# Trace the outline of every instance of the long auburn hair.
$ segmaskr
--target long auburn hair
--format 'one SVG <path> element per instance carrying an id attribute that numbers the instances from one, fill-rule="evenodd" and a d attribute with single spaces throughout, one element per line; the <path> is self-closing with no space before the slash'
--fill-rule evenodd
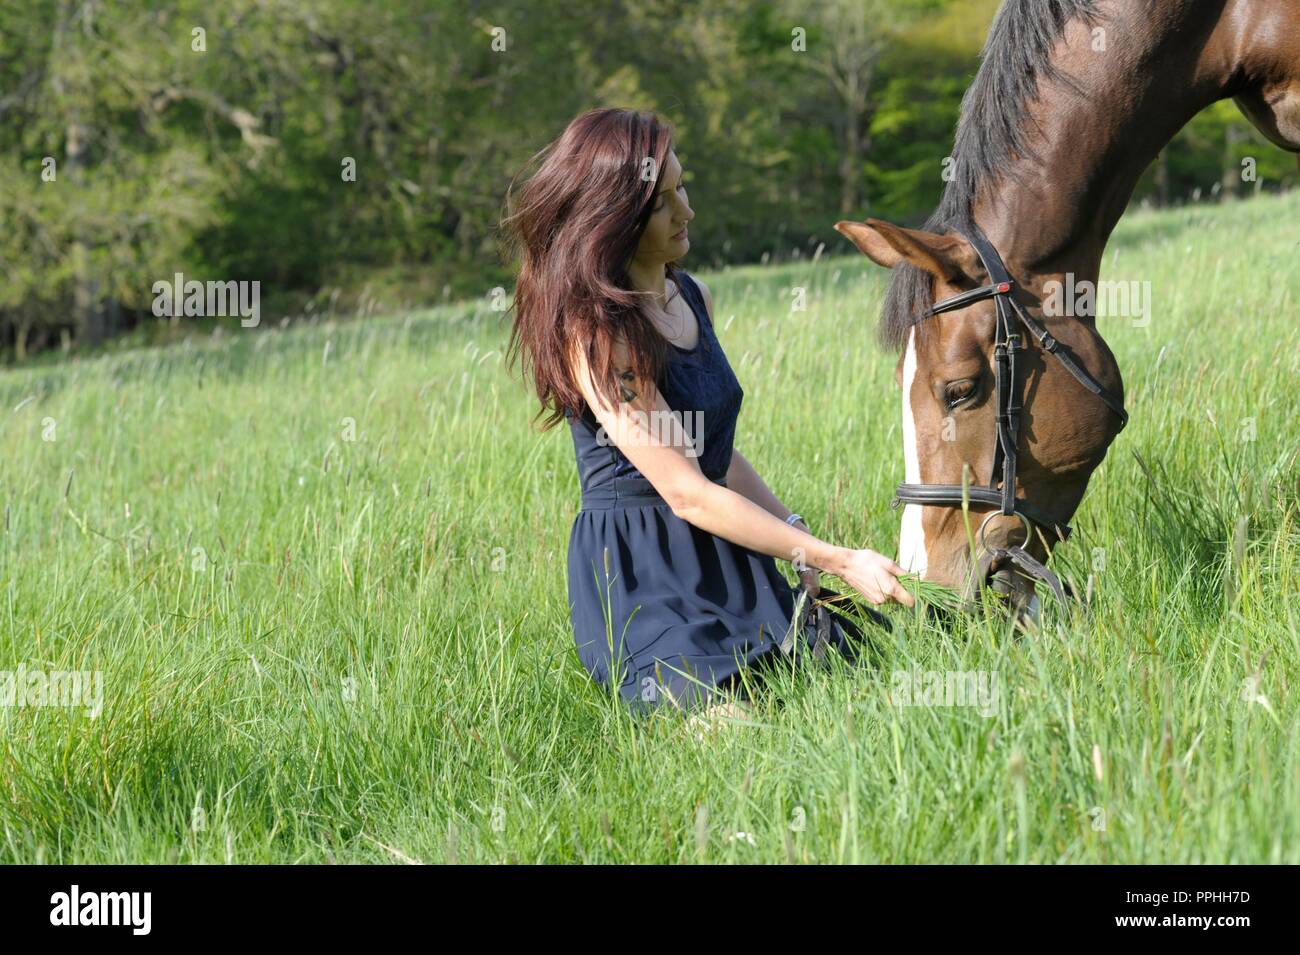
<path id="1" fill-rule="evenodd" d="M 620 398 L 613 346 L 620 339 L 628 349 L 634 373 L 639 380 L 658 382 L 666 360 L 666 340 L 638 305 L 649 293 L 634 289 L 627 272 L 652 211 L 669 152 L 673 149 L 671 127 L 653 112 L 600 107 L 573 118 L 559 138 L 539 151 L 530 162 L 543 161 L 525 185 L 514 209 L 514 180 L 506 195 L 506 215 L 501 222 L 509 254 L 520 256 L 513 306 L 515 314 L 507 352 L 508 366 L 522 356 L 542 406 L 532 421 L 546 415 L 540 430 L 546 431 L 563 420 L 565 411 L 581 416 L 585 401 L 573 378 L 568 355 L 575 343 L 585 344 L 587 362 L 598 394 L 613 407 Z M 665 277 L 676 277 L 676 263 L 666 264 Z"/>

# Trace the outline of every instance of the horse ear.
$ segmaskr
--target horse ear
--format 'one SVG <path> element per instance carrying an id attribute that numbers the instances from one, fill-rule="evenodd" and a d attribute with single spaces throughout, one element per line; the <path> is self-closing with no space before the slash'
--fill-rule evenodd
<path id="1" fill-rule="evenodd" d="M 869 258 L 878 265 L 892 269 L 904 261 L 937 277 L 955 283 L 963 279 L 976 280 L 978 258 L 973 248 L 964 238 L 904 228 L 878 219 L 868 219 L 863 222 L 841 221 L 836 223 L 835 228 L 849 239 Z"/>

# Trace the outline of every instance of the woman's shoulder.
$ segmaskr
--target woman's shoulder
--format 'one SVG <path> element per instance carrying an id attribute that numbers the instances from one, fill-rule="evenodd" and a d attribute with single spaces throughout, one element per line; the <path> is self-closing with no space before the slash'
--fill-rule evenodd
<path id="1" fill-rule="evenodd" d="M 677 269 L 673 276 L 678 282 L 679 287 L 698 304 L 702 313 L 711 325 L 713 321 L 712 314 L 712 300 L 710 291 L 704 282 L 683 269 Z"/>

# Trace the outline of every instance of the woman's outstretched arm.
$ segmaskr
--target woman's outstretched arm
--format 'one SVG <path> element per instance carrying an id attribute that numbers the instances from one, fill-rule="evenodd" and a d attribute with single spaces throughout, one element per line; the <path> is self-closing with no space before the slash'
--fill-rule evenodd
<path id="1" fill-rule="evenodd" d="M 625 400 L 611 408 L 597 392 L 582 348 L 575 346 L 569 355 L 573 379 L 606 434 L 672 508 L 674 515 L 708 532 L 755 551 L 785 560 L 799 560 L 843 579 L 874 605 L 893 600 L 911 607 L 915 601 L 896 579 L 904 570 L 884 555 L 868 550 L 854 550 L 833 545 L 787 523 L 748 498 L 705 477 L 695 459 L 692 440 L 653 383 L 634 379 L 626 349 L 621 343 L 615 345 L 615 366 L 621 370 Z"/>

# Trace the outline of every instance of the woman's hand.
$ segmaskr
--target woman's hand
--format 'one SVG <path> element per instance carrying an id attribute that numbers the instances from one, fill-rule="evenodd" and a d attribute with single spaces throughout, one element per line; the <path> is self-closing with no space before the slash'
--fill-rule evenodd
<path id="1" fill-rule="evenodd" d="M 897 576 L 906 573 L 902 567 L 880 553 L 867 549 L 844 551 L 838 566 L 833 572 L 860 593 L 870 604 L 879 605 L 891 601 L 895 601 L 907 607 L 914 607 L 915 598 L 901 586 Z"/>

